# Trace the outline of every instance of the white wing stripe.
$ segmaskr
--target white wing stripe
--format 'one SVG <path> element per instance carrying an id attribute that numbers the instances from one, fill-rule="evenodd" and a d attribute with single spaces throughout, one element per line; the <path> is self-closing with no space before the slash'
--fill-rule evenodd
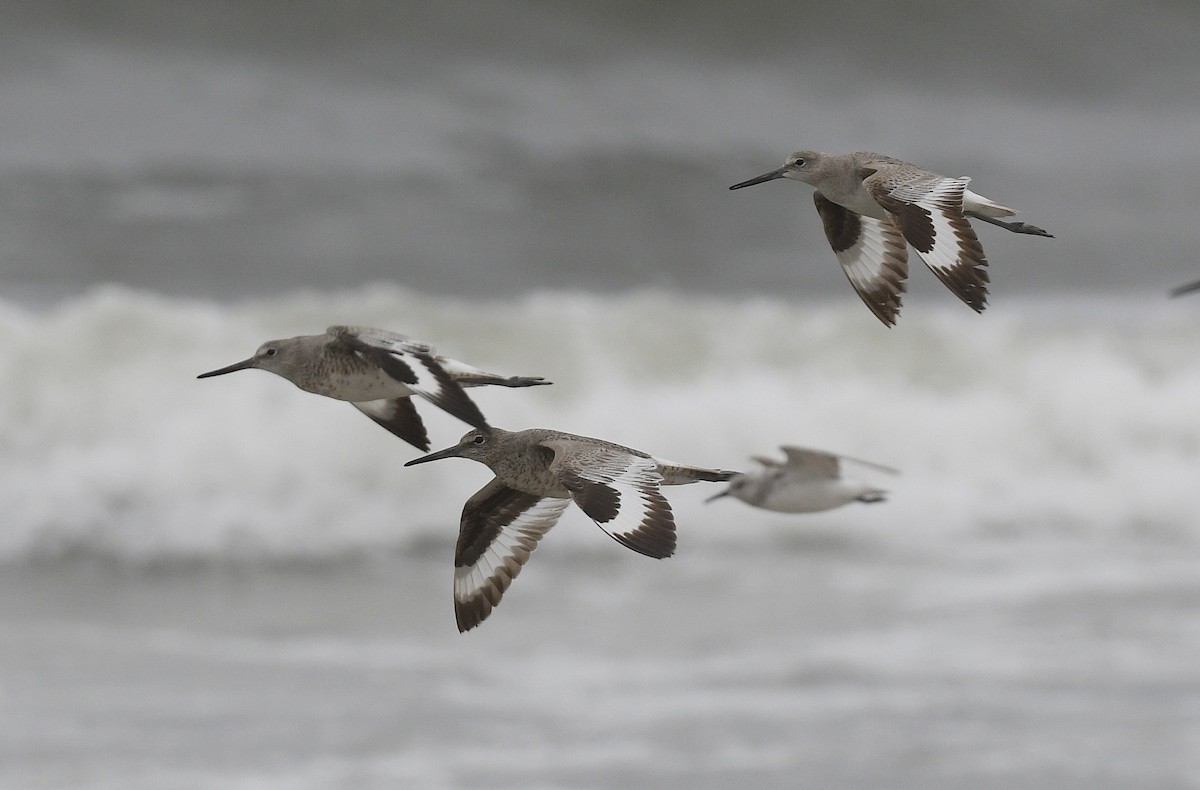
<path id="1" fill-rule="evenodd" d="M 935 206 L 928 206 L 931 210 L 931 220 L 934 230 L 933 248 L 928 252 L 918 252 L 928 267 L 937 271 L 948 272 L 962 265 L 969 265 L 963 253 L 954 227 L 949 216 Z"/>
<path id="2" fill-rule="evenodd" d="M 555 524 L 571 500 L 563 498 L 545 498 L 520 514 L 511 522 L 502 526 L 498 534 L 481 556 L 470 566 L 456 567 L 454 577 L 454 596 L 458 602 L 466 603 L 481 595 L 486 596 L 493 606 L 498 603 L 502 595 L 536 547 L 538 542 Z"/>
<path id="3" fill-rule="evenodd" d="M 867 216 L 860 216 L 861 233 L 857 242 L 846 250 L 836 253 L 838 260 L 857 289 L 870 291 L 878 287 L 880 280 L 885 278 L 885 262 L 889 255 L 902 258 L 906 256 L 895 256 L 895 250 L 905 251 L 901 236 L 891 223 L 886 223 Z"/>

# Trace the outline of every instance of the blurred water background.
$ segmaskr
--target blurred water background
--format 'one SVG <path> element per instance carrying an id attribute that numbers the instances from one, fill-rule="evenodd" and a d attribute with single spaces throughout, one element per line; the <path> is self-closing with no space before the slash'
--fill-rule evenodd
<path id="1" fill-rule="evenodd" d="M 1200 302 L 1166 299 L 1168 288 L 1197 278 L 1200 7 L 1187 3 L 836 4 L 255 2 L 3 3 L 0 44 L 0 786 L 105 788 L 1200 787 L 1200 367 L 1196 343 Z M 499 372 L 549 377 L 555 387 L 475 392 L 485 415 L 504 428 L 543 426 L 603 437 L 685 462 L 735 468 L 785 442 L 821 447 L 901 467 L 889 503 L 807 516 L 768 514 L 728 500 L 703 505 L 714 486 L 671 489 L 681 535 L 678 556 L 658 563 L 620 549 L 575 510 L 551 533 L 487 624 L 460 637 L 450 607 L 451 554 L 462 502 L 490 478 L 483 466 L 454 461 L 402 470 L 415 452 L 354 411 L 257 372 L 197 383 L 195 374 L 247 357 L 265 339 L 317 332 L 333 322 L 376 325 L 435 342 L 444 353 Z M 899 326 L 879 326 L 838 272 L 805 186 L 781 182 L 731 194 L 726 186 L 778 166 L 792 149 L 879 150 L 954 176 L 1056 234 L 1052 241 L 978 229 L 992 264 L 992 306 L 980 317 L 958 303 L 916 260 Z M 423 406 L 437 448 L 454 442 L 466 427 Z"/>

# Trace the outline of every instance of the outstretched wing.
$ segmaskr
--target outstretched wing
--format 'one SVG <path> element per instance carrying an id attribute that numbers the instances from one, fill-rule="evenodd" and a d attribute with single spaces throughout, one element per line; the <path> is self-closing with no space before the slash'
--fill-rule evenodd
<path id="1" fill-rule="evenodd" d="M 786 470 L 791 471 L 803 471 L 807 477 L 821 477 L 829 479 L 835 479 L 841 476 L 841 466 L 843 462 L 849 462 L 882 472 L 895 475 L 900 474 L 899 470 L 889 466 L 849 456 L 795 446 L 781 446 L 786 458 Z"/>
<path id="2" fill-rule="evenodd" d="M 988 277 L 986 258 L 979 240 L 963 212 L 963 195 L 970 178 L 946 178 L 905 166 L 882 167 L 862 182 L 876 202 L 896 218 L 905 240 L 915 248 L 928 267 L 954 294 L 978 313 L 986 308 Z"/>
<path id="3" fill-rule="evenodd" d="M 781 446 L 786 458 L 784 469 L 787 473 L 808 479 L 821 479 L 834 480 L 840 478 L 840 465 L 838 456 L 827 452 L 794 446 Z"/>
<path id="4" fill-rule="evenodd" d="M 784 469 L 789 472 L 802 472 L 805 477 L 817 477 L 829 479 L 836 479 L 840 477 L 843 463 L 848 462 L 888 474 L 897 475 L 901 474 L 896 468 L 858 458 L 813 449 L 794 446 L 781 446 L 786 458 Z"/>
<path id="5" fill-rule="evenodd" d="M 908 272 L 906 242 L 892 220 L 880 220 L 856 213 L 829 200 L 818 191 L 813 193 L 815 205 L 821 217 L 827 238 L 850 283 L 867 306 L 886 325 L 895 325 L 901 306 L 901 294 L 905 292 Z"/>
<path id="6" fill-rule="evenodd" d="M 615 447 L 594 446 L 582 449 L 570 442 L 548 439 L 541 443 L 556 452 L 549 468 L 571 493 L 575 502 L 599 527 L 616 540 L 630 549 L 654 558 L 664 558 L 673 554 L 676 544 L 675 527 L 671 507 L 659 489 L 663 479 L 653 458 L 636 455 Z"/>
<path id="7" fill-rule="evenodd" d="M 538 542 L 555 524 L 571 500 L 564 498 L 549 498 L 517 491 L 495 478 L 467 501 L 462 513 L 459 536 L 455 551 L 454 598 L 456 620 L 460 633 L 478 625 L 489 616 L 536 547 Z"/>
<path id="8" fill-rule="evenodd" d="M 378 424 L 405 441 L 421 450 L 426 451 L 430 449 L 429 438 L 423 422 L 410 397 L 393 398 L 351 403 Z"/>
<path id="9" fill-rule="evenodd" d="M 406 385 L 416 393 L 452 415 L 477 428 L 488 429 L 488 423 L 478 408 L 463 389 L 437 361 L 430 346 L 393 333 L 354 327 L 334 326 L 327 331 L 333 338 L 332 342 L 339 343 L 376 365 L 388 375 Z"/>

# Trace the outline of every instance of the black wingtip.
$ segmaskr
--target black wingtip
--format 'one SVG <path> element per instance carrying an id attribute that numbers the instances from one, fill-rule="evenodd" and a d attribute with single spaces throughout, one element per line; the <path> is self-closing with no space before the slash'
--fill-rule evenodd
<path id="1" fill-rule="evenodd" d="M 434 394 L 421 393 L 423 397 L 457 418 L 480 430 L 490 431 L 491 427 L 477 406 L 458 382 L 429 354 L 419 354 L 415 357 L 433 374 L 439 385 L 439 391 Z"/>
<path id="2" fill-rule="evenodd" d="M 482 624 L 491 614 L 493 607 L 484 597 L 480 596 L 469 602 L 455 601 L 455 616 L 457 628 L 460 634 L 464 634 Z"/>
<path id="3" fill-rule="evenodd" d="M 431 446 L 427 430 L 410 396 L 389 400 L 390 411 L 381 413 L 375 410 L 365 408 L 359 404 L 354 404 L 375 423 L 409 444 L 424 452 L 429 452 Z"/>
<path id="4" fill-rule="evenodd" d="M 674 554 L 677 544 L 675 531 L 672 523 L 669 533 L 657 527 L 652 529 L 643 526 L 630 533 L 620 534 L 609 533 L 618 543 L 638 553 L 653 559 L 668 559 Z"/>

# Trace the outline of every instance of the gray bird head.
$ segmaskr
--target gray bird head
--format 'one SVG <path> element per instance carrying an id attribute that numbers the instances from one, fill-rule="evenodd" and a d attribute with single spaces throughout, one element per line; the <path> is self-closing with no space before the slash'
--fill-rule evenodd
<path id="1" fill-rule="evenodd" d="M 241 370 L 256 368 L 274 373 L 290 380 L 295 380 L 295 374 L 304 358 L 302 342 L 306 338 L 292 338 L 288 339 L 272 340 L 261 345 L 252 357 L 222 368 L 200 374 L 196 378 L 204 378 L 222 375 Z"/>
<path id="2" fill-rule="evenodd" d="M 819 170 L 822 163 L 822 156 L 819 152 L 811 151 L 799 151 L 789 156 L 783 166 L 777 169 L 729 187 L 730 191 L 782 178 L 786 178 L 798 180 L 811 184 L 815 173 Z"/>
<path id="3" fill-rule="evenodd" d="M 728 487 L 705 500 L 707 503 L 726 496 L 732 496 L 748 503 L 758 498 L 760 483 L 759 479 L 743 474 L 739 474 L 730 479 Z"/>
<path id="4" fill-rule="evenodd" d="M 488 466 L 490 461 L 499 451 L 497 439 L 506 433 L 500 429 L 493 428 L 489 430 L 474 429 L 466 433 L 455 445 L 406 462 L 404 466 L 411 466 L 417 464 L 449 458 L 460 457 L 478 461 Z"/>

